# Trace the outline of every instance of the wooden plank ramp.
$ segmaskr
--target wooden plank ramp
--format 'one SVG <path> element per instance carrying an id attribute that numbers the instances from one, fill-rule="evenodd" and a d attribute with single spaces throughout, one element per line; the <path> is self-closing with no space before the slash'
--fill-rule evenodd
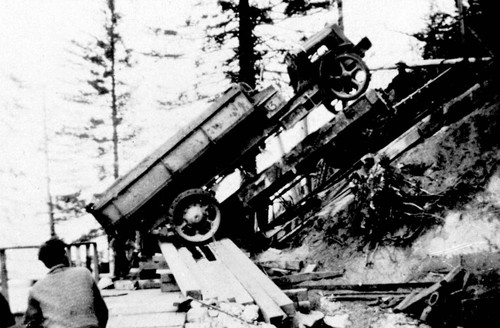
<path id="1" fill-rule="evenodd" d="M 224 264 L 236 263 L 241 268 L 244 273 L 244 278 L 249 277 L 254 281 L 256 281 L 281 309 L 289 316 L 294 316 L 296 312 L 293 301 L 266 275 L 230 240 L 228 238 L 214 243 L 212 246 L 215 250 L 215 253 L 221 256 Z"/>
<path id="2" fill-rule="evenodd" d="M 169 267 L 172 272 L 179 287 L 183 295 L 187 297 L 191 297 L 195 299 L 202 299 L 202 290 L 199 283 L 193 274 L 189 269 L 188 265 L 183 261 L 182 256 L 178 252 L 177 248 L 171 243 L 160 243 L 160 248 L 163 255 Z"/>
<path id="3" fill-rule="evenodd" d="M 187 297 L 194 295 L 201 300 L 215 300 L 223 302 L 233 302 L 245 305 L 254 303 L 258 305 L 263 319 L 268 323 L 280 325 L 286 317 L 293 317 L 296 312 L 294 302 L 268 277 L 229 239 L 217 240 L 202 247 L 190 248 L 182 247 L 178 248 L 169 243 L 160 243 L 161 250 L 175 279 L 179 283 L 179 287 L 183 295 Z"/>
<path id="4" fill-rule="evenodd" d="M 115 290 L 102 290 L 102 294 L 109 310 L 109 320 L 107 326 L 109 328 L 183 328 L 186 320 L 186 313 L 182 312 L 178 312 L 177 304 L 185 301 L 185 297 L 179 292 L 175 293 L 163 293 L 157 289 L 148 289 L 146 290 L 117 291 Z"/>

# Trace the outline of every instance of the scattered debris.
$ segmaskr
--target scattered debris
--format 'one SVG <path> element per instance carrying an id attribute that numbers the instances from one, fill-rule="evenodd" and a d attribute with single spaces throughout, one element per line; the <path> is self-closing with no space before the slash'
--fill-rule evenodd
<path id="1" fill-rule="evenodd" d="M 299 327 L 313 327 L 318 321 L 322 320 L 325 316 L 326 315 L 322 312 L 318 311 L 311 311 L 311 312 L 307 314 L 299 312 L 297 315 L 298 323 L 299 323 Z"/>
<path id="2" fill-rule="evenodd" d="M 336 328 L 344 328 L 348 327 L 351 323 L 349 319 L 349 314 L 345 313 L 346 314 L 342 314 L 333 316 L 326 316 L 323 320 L 325 325 L 329 327 Z"/>

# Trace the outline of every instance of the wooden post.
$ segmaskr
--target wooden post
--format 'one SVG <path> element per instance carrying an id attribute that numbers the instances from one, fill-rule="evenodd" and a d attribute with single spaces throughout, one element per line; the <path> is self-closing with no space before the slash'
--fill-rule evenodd
<path id="1" fill-rule="evenodd" d="M 70 267 L 73 266 L 72 262 L 71 251 L 71 247 L 70 245 L 66 247 L 66 256 L 68 260 L 68 264 Z"/>
<path id="2" fill-rule="evenodd" d="M 6 253 L 5 249 L 0 249 L 0 269 L 1 289 L 2 293 L 7 301 L 9 300 L 8 287 L 8 276 L 6 260 Z"/>
<path id="3" fill-rule="evenodd" d="M 97 247 L 97 243 L 93 243 L 94 252 L 93 257 L 93 262 L 94 270 L 93 268 L 94 277 L 97 283 L 99 280 L 99 257 Z"/>
<path id="4" fill-rule="evenodd" d="M 92 271 L 91 265 L 90 250 L 90 244 L 86 243 L 88 244 L 85 244 L 85 264 L 86 268 Z"/>
<path id="5" fill-rule="evenodd" d="M 80 267 L 81 265 L 81 260 L 80 245 L 70 245 L 72 246 L 71 248 L 75 250 L 75 266 Z"/>

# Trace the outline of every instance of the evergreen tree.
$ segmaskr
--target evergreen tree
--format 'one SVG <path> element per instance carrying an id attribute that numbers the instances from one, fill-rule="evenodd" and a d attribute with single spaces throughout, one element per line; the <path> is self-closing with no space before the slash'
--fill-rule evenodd
<path id="1" fill-rule="evenodd" d="M 41 152 L 44 142 L 43 133 L 40 128 L 41 113 L 42 107 L 38 92 L 39 88 L 13 75 L 1 76 L 2 86 L 0 90 L 0 138 L 4 141 L 1 146 L 2 160 L 0 164 L 0 184 L 2 188 L 0 195 L 2 201 L 0 205 L 0 221 L 12 226 L 27 232 L 37 229 L 41 236 L 52 233 L 50 201 L 47 197 L 46 186 L 46 173 L 43 169 L 43 164 L 46 160 Z M 19 226 L 23 221 L 23 227 Z"/>
<path id="2" fill-rule="evenodd" d="M 261 60 L 267 51 L 259 47 L 263 42 L 262 38 L 255 33 L 256 26 L 263 24 L 271 24 L 272 21 L 269 15 L 270 6 L 260 7 L 256 5 L 250 5 L 249 0 L 241 0 L 236 3 L 233 1 L 219 1 L 222 11 L 223 19 L 214 25 L 209 31 L 209 40 L 213 41 L 212 47 L 219 48 L 237 38 L 237 44 L 233 49 L 234 55 L 226 60 L 225 65 L 227 68 L 225 71 L 227 77 L 234 83 L 245 83 L 251 87 L 255 88 Z"/>
<path id="3" fill-rule="evenodd" d="M 72 135 L 79 138 L 87 139 L 97 145 L 97 157 L 101 160 L 98 165 L 99 173 L 99 179 L 105 179 L 111 175 L 115 180 L 120 174 L 120 145 L 133 137 L 136 132 L 133 127 L 126 127 L 127 123 L 124 119 L 130 95 L 130 88 L 126 82 L 127 70 L 133 66 L 132 57 L 132 50 L 126 47 L 119 31 L 121 16 L 115 8 L 114 0 L 107 0 L 103 13 L 104 17 L 103 36 L 93 36 L 92 41 L 85 43 L 73 41 L 76 51 L 73 53 L 79 57 L 79 66 L 88 68 L 88 74 L 84 81 L 86 85 L 78 94 L 71 97 L 72 101 L 86 105 L 92 113 L 82 131 L 77 129 L 66 129 L 63 133 Z M 111 165 L 105 161 L 110 153 L 112 156 Z"/>
<path id="4" fill-rule="evenodd" d="M 261 84 L 261 80 L 265 80 L 264 74 L 269 73 L 276 78 L 270 77 L 271 80 L 284 78 L 285 70 L 274 63 L 283 62 L 283 56 L 291 48 L 282 46 L 283 42 L 276 40 L 275 33 L 266 34 L 260 27 L 269 27 L 278 22 L 282 22 L 292 17 L 301 16 L 329 10 L 334 1 L 316 1 L 296 0 L 253 2 L 246 0 L 224 0 L 218 2 L 222 11 L 218 21 L 208 29 L 208 50 L 221 49 L 228 45 L 233 46 L 233 55 L 227 58 L 224 65 L 226 75 L 232 83 L 243 82 L 254 88 Z M 305 39 L 304 31 L 296 30 L 301 35 L 297 41 Z M 265 66 L 271 62 L 271 69 Z"/>
<path id="5" fill-rule="evenodd" d="M 426 28 L 422 31 L 413 35 L 415 38 L 424 43 L 422 56 L 426 59 L 441 58 L 451 58 L 481 56 L 487 56 L 491 51 L 497 42 L 492 42 L 490 36 L 492 34 L 489 28 L 491 25 L 491 20 L 484 11 L 487 1 L 472 1 L 468 6 L 464 6 L 461 13 L 450 14 L 442 12 L 434 12 L 429 16 Z"/>

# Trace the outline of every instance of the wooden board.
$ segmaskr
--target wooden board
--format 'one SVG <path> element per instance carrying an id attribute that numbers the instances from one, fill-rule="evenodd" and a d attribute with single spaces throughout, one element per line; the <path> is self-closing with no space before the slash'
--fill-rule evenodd
<path id="1" fill-rule="evenodd" d="M 181 258 L 177 250 L 173 244 L 169 243 L 160 243 L 160 248 L 171 271 L 174 276 L 177 283 L 181 291 L 186 297 L 190 297 L 201 300 L 203 298 L 202 294 L 202 290 L 198 282 L 195 277 Z"/>
<path id="2" fill-rule="evenodd" d="M 252 304 L 254 303 L 254 299 L 251 296 L 237 279 L 234 274 L 230 272 L 226 266 L 220 261 L 210 261 L 208 265 L 211 265 L 213 269 L 216 274 L 216 280 L 219 284 L 223 291 L 223 295 L 226 295 L 232 299 L 237 303 L 245 305 Z"/>
<path id="3" fill-rule="evenodd" d="M 295 315 L 296 311 L 293 301 L 281 291 L 281 289 L 277 286 L 229 239 L 225 239 L 221 241 L 213 243 L 217 255 L 222 254 L 225 256 L 223 262 L 228 259 L 235 263 L 243 273 L 244 279 L 248 279 L 256 282 L 277 305 L 289 316 Z M 242 277 L 238 276 L 238 278 L 241 282 Z M 232 267 L 228 269 L 232 271 Z"/>
<path id="4" fill-rule="evenodd" d="M 217 257 L 235 276 L 255 301 L 255 302 L 259 307 L 265 322 L 278 325 L 285 319 L 285 313 L 281 309 L 267 293 L 257 280 L 254 279 L 231 253 L 226 250 L 220 243 L 216 242 L 211 244 L 212 250 Z"/>
<path id="5" fill-rule="evenodd" d="M 216 291 L 213 287 L 213 284 L 209 281 L 209 277 L 206 274 L 203 269 L 194 259 L 191 252 L 187 248 L 183 247 L 178 250 L 179 254 L 184 262 L 199 284 L 202 291 L 202 296 L 203 300 L 218 298 Z"/>
<path id="6" fill-rule="evenodd" d="M 132 314 L 134 315 L 126 314 L 114 316 L 110 319 L 108 323 L 107 328 L 180 328 L 184 327 L 186 313 L 172 312 L 174 313 L 154 313 Z"/>
<path id="7" fill-rule="evenodd" d="M 293 301 L 267 276 L 229 239 L 225 239 L 220 242 L 239 262 L 243 267 L 263 288 L 266 292 L 288 316 L 294 316 L 296 312 Z"/>
<path id="8" fill-rule="evenodd" d="M 341 276 L 344 274 L 344 270 L 340 270 L 338 271 L 329 271 L 319 272 L 299 273 L 285 276 L 281 277 L 273 278 L 272 281 L 278 285 L 282 286 L 285 285 L 291 285 L 306 281 L 312 281 L 316 280 L 336 278 Z"/>
<path id="9" fill-rule="evenodd" d="M 231 302 L 235 302 L 236 298 L 234 294 L 230 289 L 225 287 L 225 282 L 220 275 L 220 271 L 218 267 L 219 262 L 215 261 L 210 261 L 206 259 L 202 259 L 198 261 L 201 272 L 202 270 L 210 284 L 210 288 L 214 293 L 219 301 Z"/>
<path id="10" fill-rule="evenodd" d="M 254 300 L 251 295 L 247 292 L 240 282 L 236 278 L 221 261 L 217 261 L 218 270 L 220 277 L 224 283 L 225 288 L 227 288 L 231 290 L 234 296 L 237 303 L 245 305 L 254 304 Z"/>
<path id="11" fill-rule="evenodd" d="M 178 312 L 177 304 L 185 301 L 185 297 L 179 292 L 175 293 L 162 293 L 157 289 L 150 289 L 146 290 L 136 290 L 117 293 L 117 290 L 102 290 L 102 294 L 109 310 L 109 318 L 107 328 L 182 328 L 184 324 L 186 314 Z"/>

